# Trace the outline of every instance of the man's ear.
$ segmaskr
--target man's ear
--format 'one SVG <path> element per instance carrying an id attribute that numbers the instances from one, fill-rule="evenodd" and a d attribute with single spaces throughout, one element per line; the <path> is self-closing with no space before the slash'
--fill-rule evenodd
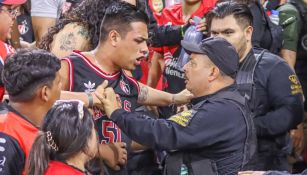
<path id="1" fill-rule="evenodd" d="M 247 26 L 249 27 L 246 27 L 244 32 L 245 34 L 246 39 L 249 41 L 253 40 L 252 39 L 253 27 L 251 26 Z"/>
<path id="2" fill-rule="evenodd" d="M 115 30 L 111 30 L 109 33 L 109 39 L 112 45 L 112 46 L 116 47 L 119 42 L 120 40 L 121 42 L 121 37 L 119 33 Z"/>
<path id="3" fill-rule="evenodd" d="M 217 79 L 220 73 L 220 71 L 217 67 L 213 66 L 210 68 L 209 78 L 208 76 L 208 81 L 211 82 L 216 79 Z"/>
<path id="4" fill-rule="evenodd" d="M 40 88 L 41 89 L 37 91 L 39 92 L 37 92 L 39 97 L 40 97 L 42 101 L 47 102 L 52 94 L 51 93 L 50 88 L 48 86 L 44 85 L 44 86 Z"/>

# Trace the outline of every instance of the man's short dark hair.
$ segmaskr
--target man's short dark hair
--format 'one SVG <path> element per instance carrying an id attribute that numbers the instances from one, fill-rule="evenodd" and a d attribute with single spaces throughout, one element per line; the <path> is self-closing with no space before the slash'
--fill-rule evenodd
<path id="1" fill-rule="evenodd" d="M 60 61 L 57 57 L 50 53 L 46 51 L 38 49 L 22 49 L 11 55 L 5 61 L 3 70 L 2 75 L 2 79 L 4 86 L 10 97 L 10 100 L 17 102 L 21 102 L 28 101 L 34 98 L 34 96 L 38 88 L 47 85 L 48 87 L 52 87 L 52 84 L 55 78 L 57 73 L 61 66 Z"/>
<path id="2" fill-rule="evenodd" d="M 118 2 L 114 2 L 109 5 L 107 9 L 101 24 L 100 31 L 100 41 L 104 41 L 106 40 L 108 35 L 111 30 L 115 30 L 123 37 L 125 37 L 127 32 L 132 29 L 131 28 L 130 24 L 133 22 L 142 22 L 148 25 L 149 21 L 147 14 L 143 11 L 139 9 L 135 6 L 129 3 L 122 1 Z"/>
<path id="3" fill-rule="evenodd" d="M 249 8 L 246 4 L 243 4 L 231 1 L 224 1 L 226 2 L 221 2 L 217 4 L 216 5 L 214 8 L 207 13 L 206 18 L 209 31 L 210 31 L 211 27 L 212 20 L 215 18 L 220 19 L 222 19 L 228 16 L 233 15 L 237 23 L 242 29 L 252 25 L 253 17 L 251 12 Z"/>

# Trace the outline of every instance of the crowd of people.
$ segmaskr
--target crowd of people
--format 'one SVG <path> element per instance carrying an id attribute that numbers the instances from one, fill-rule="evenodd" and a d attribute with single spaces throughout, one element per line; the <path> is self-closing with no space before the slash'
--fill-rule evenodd
<path id="1" fill-rule="evenodd" d="M 0 0 L 0 146 L 0 174 L 11 175 L 140 175 L 272 175 L 307 174 L 307 103 L 305 97 L 307 93 L 307 20 L 307 0 L 111 0 Z"/>

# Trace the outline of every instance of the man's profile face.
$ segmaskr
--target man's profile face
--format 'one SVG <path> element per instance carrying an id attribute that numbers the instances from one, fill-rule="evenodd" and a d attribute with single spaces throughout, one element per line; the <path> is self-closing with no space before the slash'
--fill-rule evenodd
<path id="1" fill-rule="evenodd" d="M 213 18 L 211 24 L 210 33 L 211 31 L 211 36 L 215 37 L 216 36 L 221 37 L 225 39 L 233 45 L 236 49 L 239 55 L 240 59 L 242 58 L 247 48 L 247 43 L 252 41 L 250 41 L 250 39 L 251 35 L 248 34 L 246 30 L 239 26 L 233 15 L 229 15 L 231 16 L 225 16 L 227 17 L 221 19 L 219 18 Z"/>
<path id="2" fill-rule="evenodd" d="M 198 54 L 192 53 L 189 62 L 183 67 L 185 74 L 185 79 L 186 89 L 188 89 L 195 97 L 202 96 L 204 92 L 205 92 L 207 88 L 209 83 L 208 78 L 209 77 L 212 65 L 210 61 L 209 60 L 208 56 L 202 54 Z"/>
<path id="3" fill-rule="evenodd" d="M 118 44 L 117 48 L 119 53 L 118 53 L 120 57 L 116 59 L 116 64 L 121 68 L 128 70 L 134 70 L 137 65 L 140 65 L 142 59 L 143 59 L 147 56 L 148 52 L 147 42 L 148 38 L 148 31 L 147 26 L 145 23 L 141 22 L 132 22 L 130 25 L 131 29 L 126 33 L 126 36 L 121 36 L 120 42 Z"/>

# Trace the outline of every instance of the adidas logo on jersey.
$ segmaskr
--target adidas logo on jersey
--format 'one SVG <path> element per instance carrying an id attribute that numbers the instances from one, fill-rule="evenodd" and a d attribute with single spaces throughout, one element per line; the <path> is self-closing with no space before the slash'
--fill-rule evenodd
<path id="1" fill-rule="evenodd" d="M 88 81 L 88 83 L 84 83 L 84 85 L 86 88 L 85 92 L 88 92 L 86 93 L 90 92 L 94 92 L 95 90 L 95 85 L 97 84 L 90 82 L 92 81 Z"/>

